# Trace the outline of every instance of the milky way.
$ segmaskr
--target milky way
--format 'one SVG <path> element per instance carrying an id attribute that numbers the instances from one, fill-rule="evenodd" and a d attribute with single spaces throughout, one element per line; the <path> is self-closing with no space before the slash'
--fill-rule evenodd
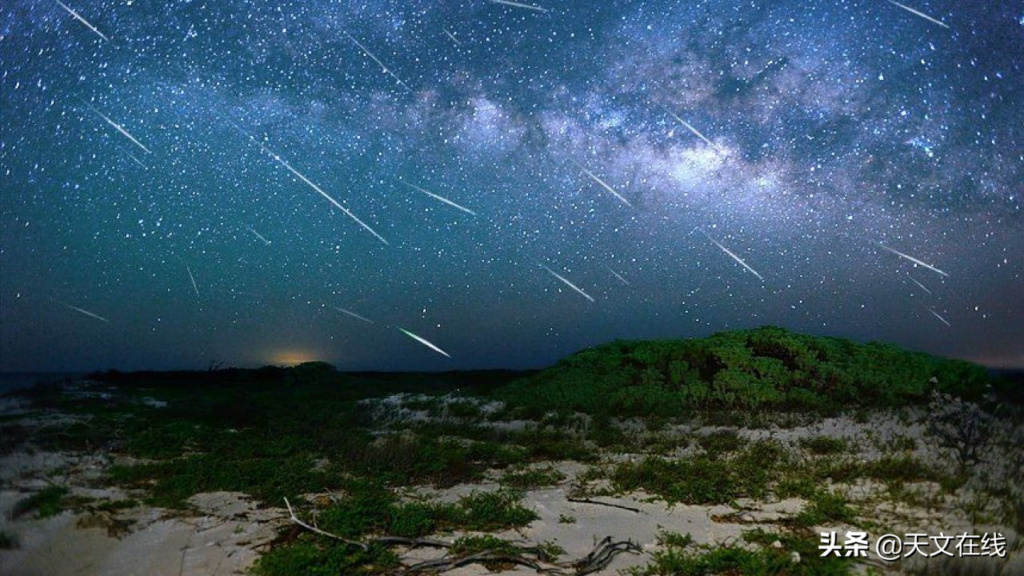
<path id="1" fill-rule="evenodd" d="M 675 338 L 769 324 L 815 333 L 884 341 L 999 365 L 1024 365 L 1024 221 L 1022 217 L 1024 12 L 1014 2 L 955 2 L 951 0 L 762 2 L 370 1 L 186 2 L 12 0 L 0 6 L 0 174 L 0 370 L 203 367 L 212 360 L 235 366 L 317 358 L 351 369 L 437 369 L 542 366 L 576 349 L 618 338 Z"/>

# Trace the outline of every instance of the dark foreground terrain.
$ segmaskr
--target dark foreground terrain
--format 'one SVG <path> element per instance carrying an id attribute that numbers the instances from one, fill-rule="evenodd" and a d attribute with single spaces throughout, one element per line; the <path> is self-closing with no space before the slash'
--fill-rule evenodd
<path id="1" fill-rule="evenodd" d="M 426 573 L 671 574 L 1024 573 L 1021 533 L 1024 528 L 1024 434 L 1019 381 L 994 377 L 976 365 L 913 353 L 883 344 L 861 344 L 764 328 L 684 341 L 618 342 L 582 351 L 539 373 L 473 372 L 426 374 L 339 373 L 327 364 L 311 363 L 291 368 L 165 373 L 99 373 L 82 380 L 39 385 L 0 399 L 0 572 L 7 574 L 260 574 L 265 575 Z M 820 531 L 869 533 L 1002 533 L 1008 541 L 1004 557 L 882 559 L 820 557 Z"/>

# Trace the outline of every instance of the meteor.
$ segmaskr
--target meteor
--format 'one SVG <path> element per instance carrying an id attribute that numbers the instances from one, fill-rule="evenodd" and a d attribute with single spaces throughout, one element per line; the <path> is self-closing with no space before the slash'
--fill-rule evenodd
<path id="1" fill-rule="evenodd" d="M 948 29 L 950 28 L 950 26 L 941 21 L 936 19 L 910 7 L 893 0 L 886 0 L 891 4 L 933 23 Z"/>
<path id="2" fill-rule="evenodd" d="M 367 318 L 349 310 L 336 306 L 332 306 L 335 310 L 342 313 L 367 323 L 374 324 L 374 322 Z"/>
<path id="3" fill-rule="evenodd" d="M 925 307 L 930 313 L 942 322 L 947 326 L 951 326 L 950 322 L 949 322 L 935 311 L 934 309 L 927 307 Z"/>
<path id="4" fill-rule="evenodd" d="M 446 357 L 451 358 L 451 356 L 447 353 L 429 341 L 415 334 L 400 327 L 397 327 L 399 330 L 409 337 L 434 351 Z"/>
<path id="5" fill-rule="evenodd" d="M 125 153 L 126 155 L 130 157 L 130 159 L 140 166 L 144 169 L 148 169 L 148 166 L 147 166 L 143 163 L 136 157 L 130 153 L 126 152 Z"/>
<path id="6" fill-rule="evenodd" d="M 122 126 L 105 115 L 96 108 L 85 101 L 80 99 L 84 105 L 85 105 L 98 115 L 111 126 L 113 127 L 132 142 L 146 152 L 151 154 L 151 151 L 147 148 L 125 129 Z"/>
<path id="7" fill-rule="evenodd" d="M 80 308 L 59 300 L 54 299 L 54 301 L 70 309 L 93 318 L 109 324 L 111 322 L 105 318 L 87 310 Z"/>
<path id="8" fill-rule="evenodd" d="M 919 287 L 930 295 L 933 293 L 926 287 L 924 285 L 908 274 L 908 277 Z"/>
<path id="9" fill-rule="evenodd" d="M 367 56 L 379 65 L 385 73 L 389 74 L 399 84 L 408 90 L 412 91 L 412 89 L 399 78 L 379 59 L 362 44 L 346 31 L 342 32 Z"/>
<path id="10" fill-rule="evenodd" d="M 185 266 L 189 276 L 193 288 L 197 297 L 197 299 L 200 298 L 198 287 L 192 272 L 190 268 L 186 262 Z"/>
<path id="11" fill-rule="evenodd" d="M 55 1 L 72 16 L 87 27 L 93 32 L 99 36 L 105 41 L 109 41 L 110 39 L 80 15 L 74 10 L 59 0 Z"/>
<path id="12" fill-rule="evenodd" d="M 436 194 L 416 185 L 404 181 L 400 179 L 398 181 L 408 187 L 423 193 L 435 199 L 451 206 L 473 216 L 478 216 L 475 212 L 456 203 L 448 199 Z"/>
<path id="13" fill-rule="evenodd" d="M 698 137 L 714 149 L 718 154 L 724 154 L 724 151 L 689 123 L 684 120 L 679 116 L 671 111 L 666 107 L 662 106 L 664 111 L 686 127 L 689 131 Z"/>
<path id="14" fill-rule="evenodd" d="M 918 259 L 891 248 L 881 243 L 878 243 L 880 247 L 914 263 L 920 265 L 941 275 L 948 278 L 949 274 L 937 268 Z"/>
<path id="15" fill-rule="evenodd" d="M 441 28 L 444 32 L 457 46 L 461 46 L 461 42 L 449 31 L 445 28 Z"/>
<path id="16" fill-rule="evenodd" d="M 628 200 L 620 194 L 613 188 L 592 172 L 574 160 L 571 161 L 588 176 L 607 191 L 609 192 L 629 207 L 633 207 Z"/>
<path id="17" fill-rule="evenodd" d="M 624 284 L 628 286 L 630 283 L 622 276 L 617 272 L 610 267 L 606 265 L 605 264 L 605 268 L 610 272 L 619 280 Z"/>
<path id="18" fill-rule="evenodd" d="M 594 299 L 589 295 L 570 281 L 543 264 L 538 264 L 556 278 L 581 295 L 591 302 L 594 302 Z"/>
<path id="19" fill-rule="evenodd" d="M 513 1 L 509 0 L 489 0 L 491 3 L 504 5 L 512 7 L 525 9 L 534 11 L 543 12 L 548 12 L 549 10 L 541 7 L 518 2 Z"/>
<path id="20" fill-rule="evenodd" d="M 294 168 L 286 161 L 278 155 L 264 146 L 254 138 L 232 123 L 232 125 L 246 136 L 264 152 L 271 156 L 275 161 L 284 167 L 295 176 L 333 204 L 336 207 L 370 233 L 385 245 L 390 245 L 385 239 L 372 228 L 361 220 L 353 213 L 342 205 L 318 186 L 301 173 Z"/>
<path id="21" fill-rule="evenodd" d="M 246 224 L 246 228 L 266 245 L 270 245 L 271 242 L 254 229 L 247 225 Z"/>
<path id="22" fill-rule="evenodd" d="M 727 248 L 721 244 L 705 232 L 701 231 L 705 236 L 719 248 L 737 262 L 757 277 L 764 283 L 763 277 L 743 260 Z"/>

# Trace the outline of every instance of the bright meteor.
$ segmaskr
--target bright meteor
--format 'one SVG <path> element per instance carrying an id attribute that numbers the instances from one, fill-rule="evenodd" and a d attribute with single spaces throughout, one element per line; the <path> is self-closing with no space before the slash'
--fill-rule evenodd
<path id="1" fill-rule="evenodd" d="M 436 352 L 446 357 L 451 358 L 451 356 L 447 353 L 429 341 L 415 334 L 400 327 L 396 327 L 403 333 L 414 340 Z"/>
<path id="2" fill-rule="evenodd" d="M 592 172 L 574 160 L 572 162 L 589 177 L 607 191 L 612 194 L 627 206 L 632 207 L 629 201 L 608 184 Z"/>
<path id="3" fill-rule="evenodd" d="M 715 150 L 718 154 L 724 154 L 724 151 L 697 129 L 667 108 L 663 106 L 663 110 L 679 122 L 691 132 L 702 140 Z"/>
<path id="4" fill-rule="evenodd" d="M 738 263 L 757 277 L 763 282 L 764 278 L 755 270 L 751 267 L 742 259 L 723 245 L 717 241 L 705 232 L 701 231 L 705 236 L 719 248 Z"/>
<path id="5" fill-rule="evenodd" d="M 74 10 L 59 0 L 55 1 L 72 16 L 87 27 L 93 32 L 99 36 L 105 41 L 109 41 L 110 39 L 80 15 Z"/>
<path id="6" fill-rule="evenodd" d="M 373 320 L 371 320 L 361 315 L 349 310 L 336 306 L 332 306 L 335 310 L 349 316 L 370 324 L 374 324 Z"/>
<path id="7" fill-rule="evenodd" d="M 409 183 L 399 179 L 399 182 L 410 188 L 418 191 L 428 196 L 473 216 L 477 215 L 475 212 L 452 201 L 446 198 L 436 194 L 419 186 Z"/>
<path id="8" fill-rule="evenodd" d="M 948 278 L 949 274 L 931 265 L 911 256 L 889 247 L 881 243 L 878 243 L 880 247 L 888 251 L 912 262 L 935 272 Z"/>
<path id="9" fill-rule="evenodd" d="M 362 52 L 380 66 L 384 72 L 391 76 L 396 82 L 408 90 L 412 91 L 412 89 L 396 75 L 378 58 L 361 43 L 346 31 L 342 31 Z"/>
<path id="10" fill-rule="evenodd" d="M 509 0 L 489 0 L 491 3 L 504 5 L 512 7 L 524 9 L 541 12 L 548 12 L 549 10 L 541 7 L 518 2 L 513 1 Z"/>
<path id="11" fill-rule="evenodd" d="M 111 322 L 105 318 L 87 310 L 78 307 L 59 300 L 54 299 L 54 301 L 70 309 L 78 312 L 85 315 L 109 324 Z"/>
<path id="12" fill-rule="evenodd" d="M 543 264 L 539 265 L 556 278 L 573 290 L 584 297 L 591 302 L 596 301 L 591 296 L 567 279 Z"/>
<path id="13" fill-rule="evenodd" d="M 83 103 L 110 125 L 136 145 L 147 153 L 151 153 L 151 151 L 119 124 L 108 117 L 93 106 L 81 99 Z"/>
<path id="14" fill-rule="evenodd" d="M 264 146 L 258 141 L 250 135 L 246 133 L 238 127 L 233 124 L 232 125 L 238 130 L 244 134 L 264 152 L 268 154 L 278 163 L 330 202 L 336 207 L 379 240 L 379 241 L 386 245 L 390 244 L 384 238 L 368 225 L 305 176 L 294 168 L 286 161 L 278 155 Z"/>
<path id="15" fill-rule="evenodd" d="M 902 9 L 933 23 L 948 29 L 950 28 L 950 26 L 941 21 L 910 7 L 893 0 L 887 0 L 892 4 Z"/>

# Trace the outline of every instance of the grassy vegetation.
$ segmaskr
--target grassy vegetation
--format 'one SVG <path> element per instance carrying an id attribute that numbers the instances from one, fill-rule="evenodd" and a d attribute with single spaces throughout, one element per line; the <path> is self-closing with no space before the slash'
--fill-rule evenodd
<path id="1" fill-rule="evenodd" d="M 10 550 L 15 549 L 19 547 L 19 542 L 15 536 L 4 531 L 0 531 L 0 550 Z"/>
<path id="2" fill-rule="evenodd" d="M 724 332 L 703 339 L 636 342 L 619 341 L 579 352 L 563 360 L 555 366 L 502 389 L 498 396 L 527 415 L 539 415 L 551 410 L 577 411 L 592 414 L 614 414 L 621 417 L 654 415 L 673 416 L 694 409 L 747 409 L 772 408 L 825 410 L 858 406 L 896 406 L 911 400 L 922 400 L 934 389 L 969 398 L 980 397 L 990 379 L 983 368 L 963 361 L 941 359 L 880 343 L 862 344 L 847 340 L 796 334 L 779 328 L 767 327 L 751 330 Z"/>
<path id="3" fill-rule="evenodd" d="M 841 454 L 848 451 L 848 443 L 842 439 L 825 436 L 816 436 L 812 437 L 800 439 L 799 445 L 812 454 L 821 456 L 828 455 Z"/>
<path id="4" fill-rule="evenodd" d="M 380 485 L 359 481 L 347 484 L 345 497 L 332 505 L 317 512 L 316 521 L 319 528 L 342 537 L 355 540 L 370 535 L 386 535 L 416 538 L 439 532 L 456 530 L 485 532 L 525 526 L 537 518 L 534 512 L 521 506 L 519 493 L 511 490 L 471 493 L 454 503 L 400 502 L 391 491 Z M 383 571 L 396 566 L 397 558 L 389 551 L 374 547 L 365 552 L 353 546 L 304 533 L 288 546 L 276 548 L 260 558 L 255 568 L 255 573 L 270 576 L 287 576 L 295 574 L 330 574 Z M 469 547 L 496 544 L 504 541 L 477 537 L 456 542 L 457 546 Z"/>
<path id="5" fill-rule="evenodd" d="M 744 533 L 744 540 L 755 547 L 732 544 L 714 547 L 705 545 L 694 545 L 688 535 L 663 535 L 661 539 L 664 549 L 654 554 L 653 560 L 649 565 L 630 571 L 635 576 L 701 576 L 723 574 L 741 574 L 745 576 L 766 576 L 783 574 L 793 576 L 838 576 L 850 573 L 851 563 L 847 558 L 821 558 L 814 535 L 789 533 L 775 534 L 759 530 Z M 777 541 L 781 546 L 774 546 Z"/>
<path id="6" fill-rule="evenodd" d="M 854 524 L 855 516 L 854 510 L 850 507 L 846 498 L 842 494 L 819 490 L 814 493 L 805 508 L 795 519 L 797 524 L 807 527 L 813 527 L 825 525 L 833 525 L 837 523 Z"/>
<path id="7" fill-rule="evenodd" d="M 11 513 L 12 518 L 18 518 L 34 511 L 39 518 L 48 518 L 59 514 L 65 509 L 63 502 L 69 492 L 67 487 L 55 485 L 51 485 L 16 503 Z"/>
<path id="8" fill-rule="evenodd" d="M 841 408 L 891 406 L 922 398 L 936 389 L 975 398 L 988 383 L 984 371 L 973 365 L 906 352 L 890 346 L 799 335 L 771 327 L 682 341 L 618 342 L 583 351 L 539 373 L 481 372 L 438 374 L 343 374 L 320 362 L 293 367 L 179 373 L 93 374 L 93 385 L 70 395 L 54 384 L 21 392 L 40 411 L 56 409 L 69 417 L 29 433 L 17 421 L 0 422 L 0 451 L 27 439 L 45 449 L 113 453 L 143 459 L 144 463 L 112 468 L 110 480 L 125 487 L 143 488 L 148 503 L 182 509 L 194 493 L 224 490 L 243 492 L 268 505 L 280 505 L 285 497 L 305 511 L 310 508 L 301 495 L 329 491 L 337 500 L 315 511 L 317 527 L 350 539 L 380 535 L 419 537 L 452 530 L 488 532 L 525 526 L 537 517 L 519 504 L 520 491 L 560 484 L 565 476 L 540 462 L 571 460 L 595 464 L 601 451 L 648 453 L 648 459 L 614 465 L 606 473 L 615 491 L 642 490 L 673 503 L 721 504 L 745 497 L 798 496 L 810 502 L 792 527 L 854 521 L 854 512 L 842 496 L 820 489 L 827 480 L 845 483 L 864 476 L 898 484 L 930 479 L 950 486 L 950 478 L 906 454 L 862 462 L 841 457 L 851 448 L 844 441 L 822 436 L 800 440 L 799 447 L 813 457 L 796 457 L 774 441 L 750 442 L 733 429 L 682 437 L 669 425 L 699 413 L 703 425 L 750 425 L 767 411 L 788 410 L 817 413 Z M 289 534 L 257 563 L 256 572 L 263 575 L 300 574 L 388 573 L 397 567 L 398 558 L 386 548 L 364 550 L 303 532 Z M 758 551 L 737 547 L 710 550 L 674 542 L 648 573 L 769 572 L 806 544 L 794 536 L 783 548 Z M 423 485 L 444 488 L 489 477 L 499 469 L 501 490 L 475 493 L 448 504 L 402 500 L 396 488 Z M 428 414 L 428 420 L 394 419 L 382 430 L 366 400 L 404 392 L 399 407 Z M 18 504 L 19 514 L 53 515 L 70 504 L 65 488 L 51 487 Z M 508 545 L 492 537 L 477 535 L 458 544 L 468 552 Z M 538 424 L 523 429 L 491 425 L 498 420 L 529 418 Z M 659 457 L 692 442 L 697 446 L 684 460 Z M 800 574 L 819 564 L 807 560 L 787 573 Z M 642 417 L 643 430 L 630 429 L 624 418 Z"/>
<path id="9" fill-rule="evenodd" d="M 636 463 L 630 462 L 622 463 L 612 472 L 611 479 L 617 489 L 623 491 L 643 490 L 661 497 L 671 503 L 700 504 L 714 504 L 727 503 L 741 497 L 763 498 L 768 494 L 771 483 L 776 480 L 782 467 L 787 460 L 787 454 L 778 444 L 770 441 L 761 441 L 752 444 L 735 456 L 727 458 L 704 454 L 685 459 L 671 460 L 658 457 L 650 457 Z"/>
<path id="10" fill-rule="evenodd" d="M 565 475 L 557 470 L 550 468 L 534 469 L 508 472 L 501 477 L 500 484 L 520 489 L 532 489 L 555 485 L 565 479 Z"/>

